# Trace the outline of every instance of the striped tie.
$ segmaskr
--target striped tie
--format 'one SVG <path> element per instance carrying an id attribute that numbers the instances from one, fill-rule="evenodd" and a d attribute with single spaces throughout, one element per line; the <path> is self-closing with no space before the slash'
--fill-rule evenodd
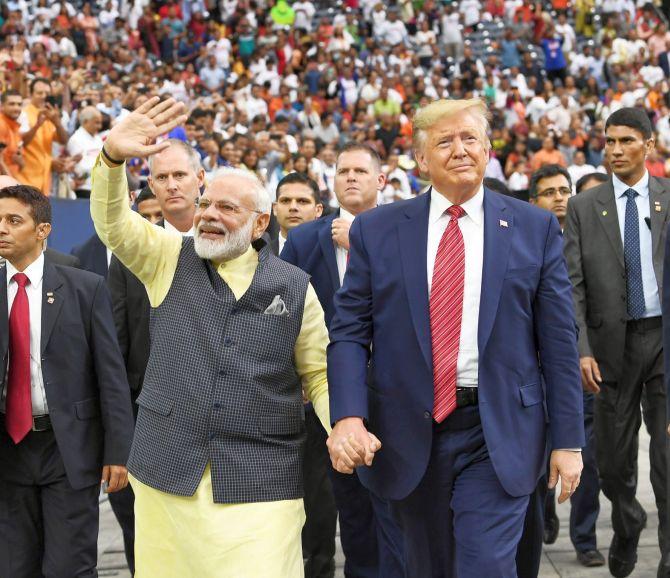
<path id="1" fill-rule="evenodd" d="M 430 319 L 432 347 L 434 387 L 433 419 L 440 424 L 456 407 L 456 371 L 462 318 L 465 264 L 465 251 L 463 237 L 457 221 L 466 213 L 459 205 L 454 205 L 447 209 L 450 220 L 439 244 L 435 262 L 430 299 Z"/>

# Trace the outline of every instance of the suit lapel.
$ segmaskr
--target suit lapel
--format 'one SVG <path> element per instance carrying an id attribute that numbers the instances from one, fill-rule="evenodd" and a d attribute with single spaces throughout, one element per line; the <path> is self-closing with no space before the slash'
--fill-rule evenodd
<path id="1" fill-rule="evenodd" d="M 63 284 L 62 278 L 56 267 L 45 261 L 42 288 L 42 316 L 41 351 L 44 352 L 48 343 L 60 311 L 63 301 L 63 294 L 59 290 Z"/>
<path id="2" fill-rule="evenodd" d="M 428 367 L 432 367 L 432 350 L 430 328 L 428 287 L 427 280 L 427 255 L 428 223 L 430 203 L 430 190 L 415 200 L 407 203 L 405 211 L 407 219 L 398 223 L 398 229 L 400 252 L 400 257 L 408 300 L 414 327 L 423 354 Z"/>
<path id="3" fill-rule="evenodd" d="M 95 272 L 106 278 L 108 273 L 107 251 L 106 247 L 98 237 L 96 237 L 96 242 L 93 248 L 94 254 L 93 261 L 97 270 Z"/>
<path id="4" fill-rule="evenodd" d="M 7 284 L 7 272 L 6 265 L 0 268 L 0 358 L 4 359 L 8 348 L 8 307 Z M 0 369 L 4 372 L 4 362 Z M 0 383 L 4 378 L 4 373 L 0 378 Z"/>
<path id="5" fill-rule="evenodd" d="M 478 331 L 478 340 L 479 356 L 483 355 L 495 321 L 503 282 L 507 268 L 507 264 L 514 230 L 514 216 L 501 197 L 485 189 L 484 194 L 484 250 Z"/>
<path id="6" fill-rule="evenodd" d="M 618 260 L 622 268 L 625 268 L 623 249 L 623 243 L 619 226 L 618 213 L 613 189 L 611 181 L 601 187 L 596 197 L 596 203 L 595 208 L 597 212 L 596 218 L 600 223 L 604 230 L 608 238 Z"/>
<path id="7" fill-rule="evenodd" d="M 662 242 L 662 236 L 668 216 L 668 210 L 670 203 L 670 193 L 664 189 L 662 185 L 653 177 L 650 176 L 649 184 L 650 200 L 650 212 L 652 243 L 652 256 L 661 255 L 663 251 Z"/>
<path id="8" fill-rule="evenodd" d="M 340 286 L 340 279 L 337 265 L 336 252 L 332 236 L 331 228 L 334 220 L 339 217 L 339 210 L 332 215 L 325 218 L 319 233 L 319 242 L 325 263 L 329 273 L 333 287 L 333 292 L 337 291 Z"/>

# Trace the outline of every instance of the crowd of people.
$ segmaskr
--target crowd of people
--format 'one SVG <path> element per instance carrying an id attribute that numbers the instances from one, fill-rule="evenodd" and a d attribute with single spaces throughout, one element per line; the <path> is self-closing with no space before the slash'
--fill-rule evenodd
<path id="1" fill-rule="evenodd" d="M 570 537 L 583 567 L 608 565 L 613 576 L 631 575 L 646 514 L 635 500 L 637 435 L 642 417 L 652 438 L 652 483 L 659 512 L 660 577 L 670 576 L 665 391 L 661 326 L 663 252 L 670 172 L 670 37 L 662 6 L 630 0 L 532 2 L 527 0 L 398 1 L 346 0 L 338 6 L 306 0 L 110 0 L 106 2 L 15 0 L 3 3 L 0 15 L 0 255 L 6 258 L 7 331 L 0 336 L 8 361 L 0 407 L 0 523 L 11 509 L 12 538 L 0 545 L 0 576 L 85 576 L 94 571 L 99 468 L 121 527 L 129 568 L 138 576 L 333 577 L 337 518 L 348 578 L 537 576 L 542 544 L 554 542 L 558 531 L 553 488 L 572 503 Z M 90 199 L 96 234 L 73 252 L 75 260 L 43 248 L 51 229 L 49 197 Z M 595 529 L 600 489 L 612 501 L 614 535 L 607 562 L 598 549 Z M 60 519 L 79 515 L 78 538 L 65 544 Z M 106 277 L 111 300 L 96 278 L 69 270 L 73 264 Z M 53 384 L 66 382 L 69 396 L 55 397 Z M 25 556 L 43 533 L 41 555 Z M 33 334 L 43 308 L 42 344 Z M 81 361 L 55 363 L 82 349 Z M 56 480 L 55 494 L 39 493 Z"/>
<path id="2" fill-rule="evenodd" d="M 190 118 L 175 136 L 194 145 L 209 176 L 220 166 L 242 167 L 255 173 L 273 194 L 279 179 L 293 170 L 312 176 L 320 186 L 324 203 L 336 205 L 333 193 L 334 151 L 348 141 L 367 143 L 381 155 L 388 179 L 380 203 L 416 195 L 424 186 L 411 152 L 411 119 L 415 108 L 437 98 L 482 97 L 491 106 L 493 154 L 486 173 L 523 195 L 531 172 L 547 162 L 567 167 L 574 181 L 594 170 L 603 171 L 604 119 L 621 106 L 643 106 L 653 120 L 658 146 L 647 162 L 652 175 L 663 176 L 670 172 L 670 112 L 668 90 L 670 32 L 661 8 L 641 1 L 532 2 L 528 0 L 441 2 L 434 1 L 377 3 L 370 0 L 349 0 L 334 7 L 331 3 L 241 0 L 65 2 L 17 0 L 4 3 L 0 20 L 0 81 L 5 89 L 18 91 L 3 98 L 0 139 L 5 146 L 1 170 L 52 195 L 86 197 L 90 189 L 90 169 L 108 129 L 152 95 L 171 96 L 186 104 Z M 146 163 L 137 159 L 129 167 L 132 188 L 140 189 L 149 173 Z"/>

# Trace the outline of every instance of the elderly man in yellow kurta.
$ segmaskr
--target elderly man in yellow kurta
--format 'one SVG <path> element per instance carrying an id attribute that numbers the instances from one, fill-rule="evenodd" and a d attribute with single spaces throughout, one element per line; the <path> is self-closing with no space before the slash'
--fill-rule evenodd
<path id="1" fill-rule="evenodd" d="M 194 238 L 185 238 L 150 224 L 128 208 L 124 160 L 154 154 L 169 145 L 155 143 L 155 139 L 186 120 L 182 105 L 170 99 L 161 103 L 154 97 L 112 129 L 93 171 L 91 211 L 99 237 L 145 285 L 151 305 L 151 352 L 139 404 L 135 435 L 128 466 L 136 499 L 136 578 L 298 578 L 303 576 L 300 535 L 304 519 L 302 496 L 301 447 L 304 435 L 302 389 L 311 400 L 324 427 L 329 428 L 325 351 L 327 338 L 322 309 L 305 273 L 273 256 L 260 237 L 268 224 L 271 203 L 262 185 L 248 172 L 230 169 L 215 177 L 199 200 L 194 219 Z M 178 172 L 166 176 L 168 180 L 180 179 Z"/>

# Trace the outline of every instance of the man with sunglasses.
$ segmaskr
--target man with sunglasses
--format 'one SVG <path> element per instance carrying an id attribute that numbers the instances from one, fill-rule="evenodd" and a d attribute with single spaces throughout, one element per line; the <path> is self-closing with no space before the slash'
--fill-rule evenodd
<path id="1" fill-rule="evenodd" d="M 304 520 L 301 456 L 304 434 L 303 389 L 325 428 L 330 429 L 325 352 L 328 340 L 322 308 L 305 272 L 275 257 L 261 237 L 269 222 L 271 202 L 262 184 L 248 171 L 226 168 L 216 175 L 199 200 L 193 220 L 194 238 L 181 236 L 148 223 L 128 208 L 124 165 L 127 158 L 153 156 L 171 145 L 155 142 L 157 137 L 186 122 L 183 104 L 151 98 L 111 130 L 94 169 L 90 211 L 100 238 L 145 285 L 152 309 L 150 356 L 138 402 L 139 410 L 129 465 L 135 500 L 136 537 L 135 556 L 136 578 L 202 576 L 265 578 L 303 577 L 301 530 Z"/>

